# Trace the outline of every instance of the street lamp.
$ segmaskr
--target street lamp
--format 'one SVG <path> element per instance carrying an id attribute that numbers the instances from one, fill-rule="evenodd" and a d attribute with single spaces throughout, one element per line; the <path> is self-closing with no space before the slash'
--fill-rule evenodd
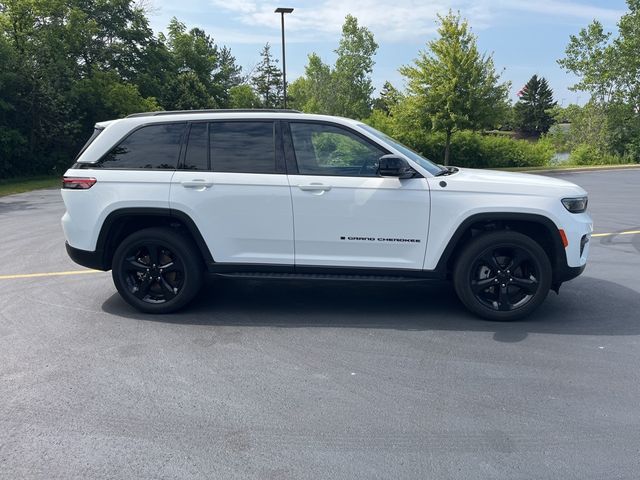
<path id="1" fill-rule="evenodd" d="M 280 13 L 281 15 L 282 46 L 282 61 L 283 83 L 283 105 L 286 110 L 287 107 L 287 96 L 286 71 L 285 48 L 284 18 L 284 15 L 288 13 L 292 13 L 294 9 L 292 8 L 276 8 L 274 13 Z"/>

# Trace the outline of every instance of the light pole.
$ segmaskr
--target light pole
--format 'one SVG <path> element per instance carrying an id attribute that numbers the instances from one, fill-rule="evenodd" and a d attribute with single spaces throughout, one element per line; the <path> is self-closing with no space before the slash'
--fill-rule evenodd
<path id="1" fill-rule="evenodd" d="M 283 83 L 283 106 L 286 110 L 287 106 L 287 95 L 286 72 L 285 42 L 284 17 L 285 14 L 293 12 L 294 8 L 284 8 L 276 8 L 275 13 L 280 13 L 281 15 L 282 46 L 282 61 Z"/>

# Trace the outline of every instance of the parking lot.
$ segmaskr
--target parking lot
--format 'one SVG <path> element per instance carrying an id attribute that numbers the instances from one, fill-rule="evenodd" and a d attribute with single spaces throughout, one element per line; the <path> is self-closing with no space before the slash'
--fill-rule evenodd
<path id="1" fill-rule="evenodd" d="M 526 321 L 506 324 L 482 321 L 467 313 L 447 283 L 409 284 L 269 281 L 212 279 L 194 304 L 182 313 L 151 317 L 134 311 L 118 297 L 109 272 L 83 272 L 67 258 L 59 221 L 64 209 L 58 190 L 46 190 L 0 198 L 0 478 L 182 478 L 269 479 L 362 478 L 594 479 L 637 478 L 640 467 L 640 234 L 618 234 L 640 230 L 640 169 L 556 174 L 587 189 L 596 232 L 609 234 L 592 238 L 590 260 L 585 274 L 551 294 L 543 306 Z M 31 273 L 56 274 L 29 277 Z"/>

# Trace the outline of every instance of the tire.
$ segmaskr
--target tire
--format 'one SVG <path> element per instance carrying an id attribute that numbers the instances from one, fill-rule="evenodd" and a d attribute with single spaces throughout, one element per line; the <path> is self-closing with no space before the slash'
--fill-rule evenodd
<path id="1" fill-rule="evenodd" d="M 485 319 L 497 321 L 511 321 L 523 318 L 533 312 L 545 299 L 552 283 L 552 269 L 548 256 L 537 242 L 523 234 L 511 231 L 496 231 L 479 236 L 471 241 L 463 250 L 455 265 L 453 276 L 456 293 L 468 310 Z"/>
<path id="2" fill-rule="evenodd" d="M 190 239 L 168 228 L 148 228 L 136 232 L 125 238 L 115 251 L 112 264 L 112 277 L 117 290 L 126 302 L 142 312 L 160 314 L 173 312 L 181 308 L 191 301 L 202 287 L 203 263 L 196 246 Z"/>

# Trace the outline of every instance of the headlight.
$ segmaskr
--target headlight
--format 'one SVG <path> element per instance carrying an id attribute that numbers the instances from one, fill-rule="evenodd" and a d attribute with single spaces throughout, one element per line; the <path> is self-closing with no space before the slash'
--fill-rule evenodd
<path id="1" fill-rule="evenodd" d="M 562 199 L 562 203 L 567 210 L 572 213 L 581 213 L 587 210 L 588 198 L 589 197 L 585 196 L 584 197 L 566 198 Z"/>

